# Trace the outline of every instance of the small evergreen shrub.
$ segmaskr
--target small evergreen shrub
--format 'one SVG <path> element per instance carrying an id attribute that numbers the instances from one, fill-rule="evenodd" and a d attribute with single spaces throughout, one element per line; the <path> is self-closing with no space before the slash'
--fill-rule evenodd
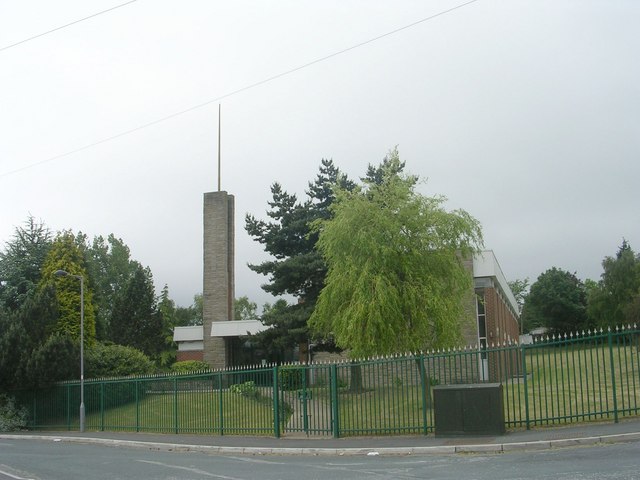
<path id="1" fill-rule="evenodd" d="M 5 394 L 0 394 L 0 432 L 5 432 L 25 429 L 27 426 L 28 413 L 26 408 L 17 406 L 14 399 Z"/>

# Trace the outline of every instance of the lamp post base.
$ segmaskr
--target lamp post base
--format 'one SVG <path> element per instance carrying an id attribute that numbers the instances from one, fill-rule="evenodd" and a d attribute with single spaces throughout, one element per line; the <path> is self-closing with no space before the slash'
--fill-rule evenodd
<path id="1" fill-rule="evenodd" d="M 85 409 L 84 402 L 82 402 L 80 406 L 80 431 L 82 434 L 85 430 Z"/>

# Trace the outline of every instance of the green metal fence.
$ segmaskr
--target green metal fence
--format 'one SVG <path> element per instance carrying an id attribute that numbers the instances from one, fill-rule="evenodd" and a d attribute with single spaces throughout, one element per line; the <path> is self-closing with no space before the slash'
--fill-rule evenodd
<path id="1" fill-rule="evenodd" d="M 640 332 L 635 326 L 604 332 L 589 332 L 541 340 L 528 345 L 508 344 L 480 350 L 473 348 L 324 364 L 273 366 L 178 375 L 94 380 L 85 381 L 86 430 L 281 436 L 293 433 L 339 436 L 410 434 L 427 434 L 434 431 L 434 409 L 431 390 L 434 385 L 500 382 L 503 386 L 506 428 L 521 428 L 597 420 L 618 421 L 620 417 L 640 414 Z M 79 428 L 80 386 L 78 382 L 66 382 L 41 390 L 15 392 L 17 399 L 28 408 L 31 429 L 72 430 Z"/>

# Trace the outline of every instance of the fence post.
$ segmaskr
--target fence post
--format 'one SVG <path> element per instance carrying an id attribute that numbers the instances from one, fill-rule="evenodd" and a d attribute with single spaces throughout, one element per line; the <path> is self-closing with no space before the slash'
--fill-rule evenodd
<path id="1" fill-rule="evenodd" d="M 177 435 L 179 430 L 178 425 L 178 408 L 177 381 L 177 377 L 174 377 L 174 430 Z"/>
<path id="2" fill-rule="evenodd" d="M 70 384 L 67 384 L 66 392 L 67 402 L 67 428 L 70 432 L 71 428 L 71 415 L 70 413 L 71 409 L 71 394 L 70 390 L 71 386 Z"/>
<path id="3" fill-rule="evenodd" d="M 614 356 L 613 349 L 613 334 L 610 328 L 608 330 L 608 342 L 610 358 L 613 395 L 614 420 L 615 424 L 619 422 L 618 413 L 615 374 Z"/>
<path id="4" fill-rule="evenodd" d="M 422 407 L 422 413 L 423 431 L 424 435 L 428 435 L 427 416 L 427 396 L 426 373 L 424 363 L 424 354 L 420 354 L 419 359 L 419 367 L 421 383 Z"/>
<path id="5" fill-rule="evenodd" d="M 139 394 L 139 382 L 137 379 L 134 384 L 135 391 L 136 411 L 136 432 L 140 432 L 140 418 L 139 420 L 140 415 Z"/>
<path id="6" fill-rule="evenodd" d="M 105 385 L 103 380 L 100 383 L 100 411 L 101 419 L 100 423 L 101 427 L 100 427 L 103 432 L 105 427 L 104 424 L 105 415 L 104 400 L 104 389 Z"/>
<path id="7" fill-rule="evenodd" d="M 330 369 L 331 397 L 331 406 L 333 425 L 333 438 L 339 438 L 340 433 L 339 428 L 339 420 L 338 397 L 338 389 L 337 368 L 336 364 L 332 364 Z"/>
<path id="8" fill-rule="evenodd" d="M 526 345 L 522 343 L 521 347 L 522 365 L 522 374 L 524 390 L 525 404 L 525 421 L 526 429 L 530 431 L 530 417 L 529 408 L 528 385 L 527 379 L 526 356 Z"/>
<path id="9" fill-rule="evenodd" d="M 218 378 L 218 387 L 219 409 L 219 433 L 221 436 L 224 435 L 224 410 L 223 412 L 224 406 L 223 397 L 222 372 L 219 372 L 217 376 Z"/>
<path id="10" fill-rule="evenodd" d="M 37 390 L 33 388 L 33 394 L 32 411 L 33 409 L 32 418 L 32 425 L 35 429 L 37 426 L 37 398 L 36 394 Z"/>
<path id="11" fill-rule="evenodd" d="M 273 396 L 274 418 L 274 435 L 276 438 L 280 438 L 280 422 L 279 399 L 278 376 L 278 367 L 276 364 L 273 368 Z"/>
<path id="12" fill-rule="evenodd" d="M 301 399 L 303 408 L 303 428 L 306 435 L 310 434 L 309 433 L 309 426 L 308 403 L 308 397 L 309 393 L 307 390 L 307 381 L 306 383 L 307 371 L 306 366 L 303 366 L 302 385 L 302 395 Z"/>

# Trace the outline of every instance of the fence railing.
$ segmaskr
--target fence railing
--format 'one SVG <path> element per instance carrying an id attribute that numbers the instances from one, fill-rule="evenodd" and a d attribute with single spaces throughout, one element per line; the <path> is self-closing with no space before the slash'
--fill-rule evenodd
<path id="1" fill-rule="evenodd" d="M 428 434 L 434 430 L 434 409 L 431 390 L 434 385 L 500 382 L 503 386 L 505 422 L 507 429 L 598 420 L 618 421 L 620 417 L 640 414 L 640 331 L 634 326 L 609 331 L 589 332 L 545 339 L 529 344 L 507 344 L 480 350 L 474 348 L 325 364 L 271 366 L 177 375 L 94 380 L 85 381 L 86 430 L 183 433 L 261 435 L 277 436 L 297 432 L 313 435 L 352 436 L 361 435 Z M 16 399 L 29 410 L 29 427 L 33 429 L 73 430 L 79 427 L 80 382 L 65 382 L 45 389 L 15 392 Z"/>

